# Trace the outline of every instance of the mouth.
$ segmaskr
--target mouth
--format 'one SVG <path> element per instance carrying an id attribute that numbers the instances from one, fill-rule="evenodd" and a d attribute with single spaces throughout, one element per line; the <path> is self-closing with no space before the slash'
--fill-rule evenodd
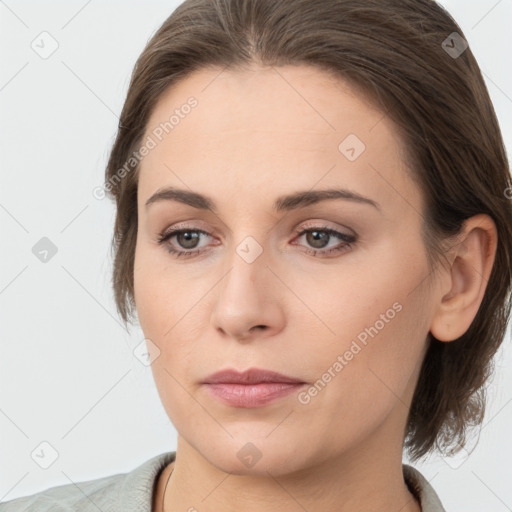
<path id="1" fill-rule="evenodd" d="M 252 368 L 242 372 L 230 369 L 223 370 L 215 373 L 206 378 L 203 383 L 211 394 L 225 404 L 235 407 L 245 408 L 260 407 L 299 390 L 306 383 L 302 380 L 264 369 Z"/>

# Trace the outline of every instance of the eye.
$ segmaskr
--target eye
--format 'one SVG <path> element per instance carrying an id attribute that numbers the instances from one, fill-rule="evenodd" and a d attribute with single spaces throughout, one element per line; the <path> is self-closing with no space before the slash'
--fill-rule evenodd
<path id="1" fill-rule="evenodd" d="M 326 255 L 338 253 L 350 249 L 356 241 L 356 237 L 353 235 L 345 234 L 325 226 L 319 226 L 317 227 L 312 227 L 302 230 L 297 233 L 298 238 L 299 238 L 305 235 L 305 239 L 308 244 L 313 247 L 313 250 L 309 249 L 304 252 L 315 256 L 318 254 Z M 344 242 L 326 250 L 324 249 L 329 243 L 333 237 L 343 241 Z"/>
<path id="2" fill-rule="evenodd" d="M 342 233 L 326 226 L 319 226 L 315 227 L 309 227 L 297 232 L 297 238 L 305 236 L 305 241 L 314 249 L 306 249 L 305 253 L 315 256 L 318 254 L 324 256 L 341 252 L 350 249 L 357 239 L 354 235 Z M 205 251 L 197 248 L 202 236 L 210 237 L 209 233 L 199 229 L 185 228 L 167 231 L 162 233 L 158 236 L 157 241 L 160 245 L 164 245 L 167 251 L 177 257 L 190 257 Z M 334 238 L 342 241 L 342 243 L 325 250 L 329 243 Z M 176 243 L 186 251 L 178 249 L 171 243 L 168 242 L 176 237 Z"/>
<path id="3" fill-rule="evenodd" d="M 165 242 L 175 237 L 179 245 L 186 249 L 194 249 L 197 245 L 202 235 L 210 236 L 207 232 L 197 229 L 191 229 L 185 228 L 183 229 L 178 229 L 165 232 L 159 235 L 157 239 L 158 243 L 165 246 L 166 250 L 170 253 L 178 257 L 189 256 L 202 252 L 202 250 L 186 251 L 177 250 L 172 244 Z"/>

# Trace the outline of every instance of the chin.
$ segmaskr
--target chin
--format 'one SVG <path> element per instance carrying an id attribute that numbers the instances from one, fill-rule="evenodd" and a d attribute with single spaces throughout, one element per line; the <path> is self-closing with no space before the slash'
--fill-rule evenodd
<path id="1" fill-rule="evenodd" d="M 199 443 L 195 449 L 211 464 L 220 470 L 234 475 L 269 476 L 269 474 L 276 477 L 288 474 L 303 469 L 303 465 L 307 465 L 307 455 L 304 451 L 296 449 L 304 443 L 299 442 L 284 444 L 282 438 L 277 437 L 273 440 L 263 437 L 249 436 L 244 436 L 245 441 L 239 441 L 240 437 L 226 440 L 222 442 L 210 440 L 209 444 Z"/>

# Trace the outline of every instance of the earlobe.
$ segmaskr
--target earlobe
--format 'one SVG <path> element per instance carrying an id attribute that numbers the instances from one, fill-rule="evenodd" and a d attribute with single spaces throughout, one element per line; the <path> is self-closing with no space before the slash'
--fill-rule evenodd
<path id="1" fill-rule="evenodd" d="M 452 341 L 460 337 L 467 331 L 476 315 L 483 299 L 495 258 L 497 243 L 497 230 L 494 222 L 487 214 L 479 214 L 465 221 L 463 230 L 459 238 L 460 242 L 451 248 L 451 266 L 444 270 L 445 274 L 440 281 L 445 287 L 439 290 L 435 311 L 432 321 L 430 331 L 434 337 L 440 341 Z"/>

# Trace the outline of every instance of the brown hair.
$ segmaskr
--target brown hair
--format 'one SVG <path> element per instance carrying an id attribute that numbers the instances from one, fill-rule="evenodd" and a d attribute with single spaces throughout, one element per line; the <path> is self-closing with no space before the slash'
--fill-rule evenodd
<path id="1" fill-rule="evenodd" d="M 445 10 L 432 0 L 185 0 L 165 21 L 149 41 L 135 65 L 105 175 L 106 189 L 118 206 L 111 249 L 114 257 L 113 284 L 117 308 L 126 325 L 135 311 L 133 273 L 137 228 L 137 188 L 139 165 L 135 158 L 153 108 L 164 90 L 193 71 L 204 67 L 239 68 L 254 62 L 266 66 L 307 64 L 335 74 L 363 93 L 394 121 L 406 149 L 405 158 L 427 202 L 424 217 L 424 239 L 432 271 L 445 253 L 445 243 L 460 231 L 464 220 L 479 213 L 489 214 L 497 226 L 498 245 L 494 264 L 481 306 L 467 332 L 458 339 L 448 343 L 437 340 L 429 333 L 428 346 L 407 420 L 405 445 L 414 461 L 435 450 L 455 454 L 465 443 L 466 428 L 482 423 L 485 406 L 485 384 L 493 370 L 493 358 L 504 338 L 511 308 L 512 260 L 512 202 L 507 197 L 512 185 L 507 158 L 496 115 L 478 65 L 470 49 L 465 49 L 462 30 Z"/>

